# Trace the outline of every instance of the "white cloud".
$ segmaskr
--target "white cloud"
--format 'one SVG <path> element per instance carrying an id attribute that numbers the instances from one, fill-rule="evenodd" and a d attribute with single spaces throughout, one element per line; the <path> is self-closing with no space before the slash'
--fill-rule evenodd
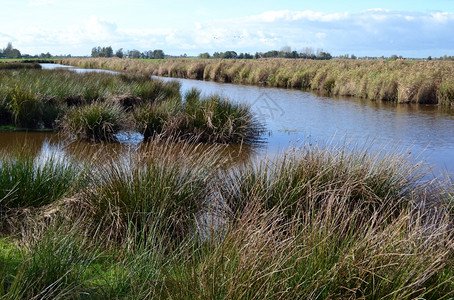
<path id="1" fill-rule="evenodd" d="M 55 4 L 55 2 L 51 0 L 32 0 L 30 1 L 29 1 L 28 5 L 33 7 L 46 6 L 50 6 Z"/>
<path id="2" fill-rule="evenodd" d="M 272 22 L 281 21 L 279 20 L 291 21 L 304 20 L 326 22 L 336 21 L 348 18 L 349 14 L 345 12 L 346 13 L 337 13 L 329 14 L 321 12 L 315 12 L 310 10 L 300 11 L 281 10 L 279 11 L 267 11 L 262 14 L 250 17 L 250 19 L 254 21 Z"/>
<path id="3" fill-rule="evenodd" d="M 116 48 L 147 50 L 160 48 L 172 54 L 209 52 L 231 50 L 239 52 L 251 52 L 278 49 L 287 45 L 298 51 L 306 47 L 322 48 L 335 54 L 354 53 L 358 55 L 383 55 L 413 53 L 420 53 L 421 57 L 430 55 L 434 56 L 443 55 L 445 51 L 454 49 L 454 39 L 450 30 L 454 27 L 454 13 L 441 12 L 435 13 L 400 12 L 381 9 L 374 9 L 355 13 L 327 13 L 305 10 L 301 11 L 279 10 L 241 18 L 195 22 L 192 27 L 180 28 L 157 28 L 152 26 L 143 28 L 130 28 L 118 26 L 116 22 L 93 15 L 88 18 L 70 26 L 54 29 L 39 27 L 21 28 L 13 32 L 0 32 L 0 42 L 13 41 L 14 45 L 23 52 L 33 54 L 43 52 L 71 53 L 76 55 L 89 54 L 92 47 L 110 45 Z M 34 0 L 35 4 L 50 1 Z"/>
<path id="4" fill-rule="evenodd" d="M 449 20 L 453 20 L 454 15 L 446 12 L 437 12 L 432 14 L 432 17 L 435 22 L 440 23 L 446 24 Z"/>
<path id="5" fill-rule="evenodd" d="M 93 15 L 88 19 L 83 21 L 84 25 L 82 28 L 82 31 L 85 37 L 92 40 L 107 41 L 112 39 L 116 39 L 117 35 L 117 25 L 113 22 L 108 21 Z"/>

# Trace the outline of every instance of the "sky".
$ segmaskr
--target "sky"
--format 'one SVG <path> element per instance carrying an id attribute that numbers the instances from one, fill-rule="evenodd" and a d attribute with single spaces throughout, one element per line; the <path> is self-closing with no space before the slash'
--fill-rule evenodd
<path id="1" fill-rule="evenodd" d="M 70 54 L 74 56 L 90 55 L 93 47 L 113 46 L 114 51 L 119 48 L 143 51 L 161 49 L 168 55 L 196 55 L 200 53 L 232 50 L 238 52 L 263 52 L 288 47 L 299 52 L 307 47 L 328 51 L 333 55 L 354 54 L 358 56 L 390 56 L 394 54 L 406 57 L 420 57 L 454 55 L 454 0 L 384 0 L 380 1 L 284 0 L 243 1 L 235 0 L 226 1 L 142 0 L 77 0 L 0 0 L 0 48 L 5 48 L 9 41 L 23 53 L 34 55 L 49 52 L 53 54 Z"/>

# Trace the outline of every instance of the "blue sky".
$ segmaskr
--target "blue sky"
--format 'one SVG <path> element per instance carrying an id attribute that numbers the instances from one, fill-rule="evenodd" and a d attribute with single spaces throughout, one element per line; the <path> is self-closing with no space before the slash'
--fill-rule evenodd
<path id="1" fill-rule="evenodd" d="M 10 42 L 23 53 L 36 54 L 49 51 L 54 54 L 89 55 L 93 47 L 111 45 L 115 50 L 119 48 L 144 50 L 163 49 L 165 53 L 177 55 L 181 54 L 196 55 L 203 52 L 234 50 L 238 52 L 266 51 L 289 46 L 294 50 L 299 51 L 307 47 L 320 48 L 337 55 L 348 53 L 361 56 L 402 55 L 408 57 L 418 57 L 454 55 L 454 0 L 374 1 L 299 1 L 291 0 L 237 1 L 187 1 L 99 0 L 0 0 L 0 48 Z"/>

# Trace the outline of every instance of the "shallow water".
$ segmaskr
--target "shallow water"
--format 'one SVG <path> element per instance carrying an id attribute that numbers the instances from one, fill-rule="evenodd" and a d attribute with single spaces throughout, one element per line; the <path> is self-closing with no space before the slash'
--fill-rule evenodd
<path id="1" fill-rule="evenodd" d="M 454 109 L 430 105 L 414 105 L 379 102 L 357 99 L 334 98 L 319 96 L 312 93 L 295 90 L 236 85 L 183 79 L 176 79 L 157 77 L 163 80 L 176 80 L 180 82 L 183 94 L 192 88 L 200 89 L 203 95 L 219 94 L 234 101 L 249 104 L 256 115 L 266 126 L 266 144 L 258 149 L 250 149 L 242 147 L 231 147 L 225 156 L 234 157 L 242 161 L 256 157 L 271 156 L 284 151 L 290 146 L 297 146 L 303 143 L 322 144 L 342 144 L 347 143 L 365 145 L 373 149 L 408 152 L 415 162 L 424 159 L 431 164 L 436 175 L 447 170 L 452 176 L 454 172 Z M 64 147 L 68 154 L 84 156 L 84 151 L 96 152 L 101 146 L 89 144 L 82 147 L 51 133 L 14 133 L 0 132 L 0 150 L 13 148 L 24 144 L 38 153 L 45 146 L 51 149 Z M 140 149 L 141 135 L 123 133 L 118 136 L 120 143 L 104 146 L 111 154 Z M 42 64 L 44 69 L 53 69 L 67 66 L 55 64 Z M 93 70 L 71 68 L 78 72 L 88 72 Z M 105 70 L 94 70 L 98 72 L 112 72 Z M 244 152 L 244 154 L 238 156 L 238 152 Z"/>
<path id="2" fill-rule="evenodd" d="M 268 131 L 266 153 L 273 154 L 284 150 L 291 146 L 301 142 L 341 144 L 347 142 L 354 144 L 363 144 L 370 145 L 372 149 L 384 149 L 409 152 L 412 158 L 416 161 L 424 158 L 430 164 L 434 166 L 434 172 L 438 173 L 445 170 L 454 175 L 454 108 L 429 105 L 399 104 L 373 101 L 358 99 L 334 98 L 319 96 L 312 93 L 296 90 L 237 85 L 182 79 L 173 79 L 158 77 L 164 80 L 178 80 L 181 84 L 183 93 L 192 88 L 199 88 L 204 95 L 220 94 L 235 101 L 249 104 L 253 110 L 265 124 Z"/>

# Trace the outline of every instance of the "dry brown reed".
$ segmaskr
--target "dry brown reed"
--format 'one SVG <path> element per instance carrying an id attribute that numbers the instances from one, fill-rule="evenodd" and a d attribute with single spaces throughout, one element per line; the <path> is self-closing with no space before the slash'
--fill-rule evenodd
<path id="1" fill-rule="evenodd" d="M 129 59 L 107 59 L 103 58 L 85 59 L 64 59 L 61 63 L 86 68 L 101 68 L 138 74 L 209 80 L 213 81 L 240 84 L 248 84 L 275 87 L 304 89 L 318 91 L 330 95 L 359 97 L 373 100 L 390 101 L 402 103 L 450 104 L 454 101 L 454 82 L 451 77 L 454 72 L 454 62 L 444 61 L 413 61 L 401 60 L 393 61 L 371 60 L 340 60 L 322 61 L 286 59 L 230 60 L 200 59 L 135 60 Z"/>

